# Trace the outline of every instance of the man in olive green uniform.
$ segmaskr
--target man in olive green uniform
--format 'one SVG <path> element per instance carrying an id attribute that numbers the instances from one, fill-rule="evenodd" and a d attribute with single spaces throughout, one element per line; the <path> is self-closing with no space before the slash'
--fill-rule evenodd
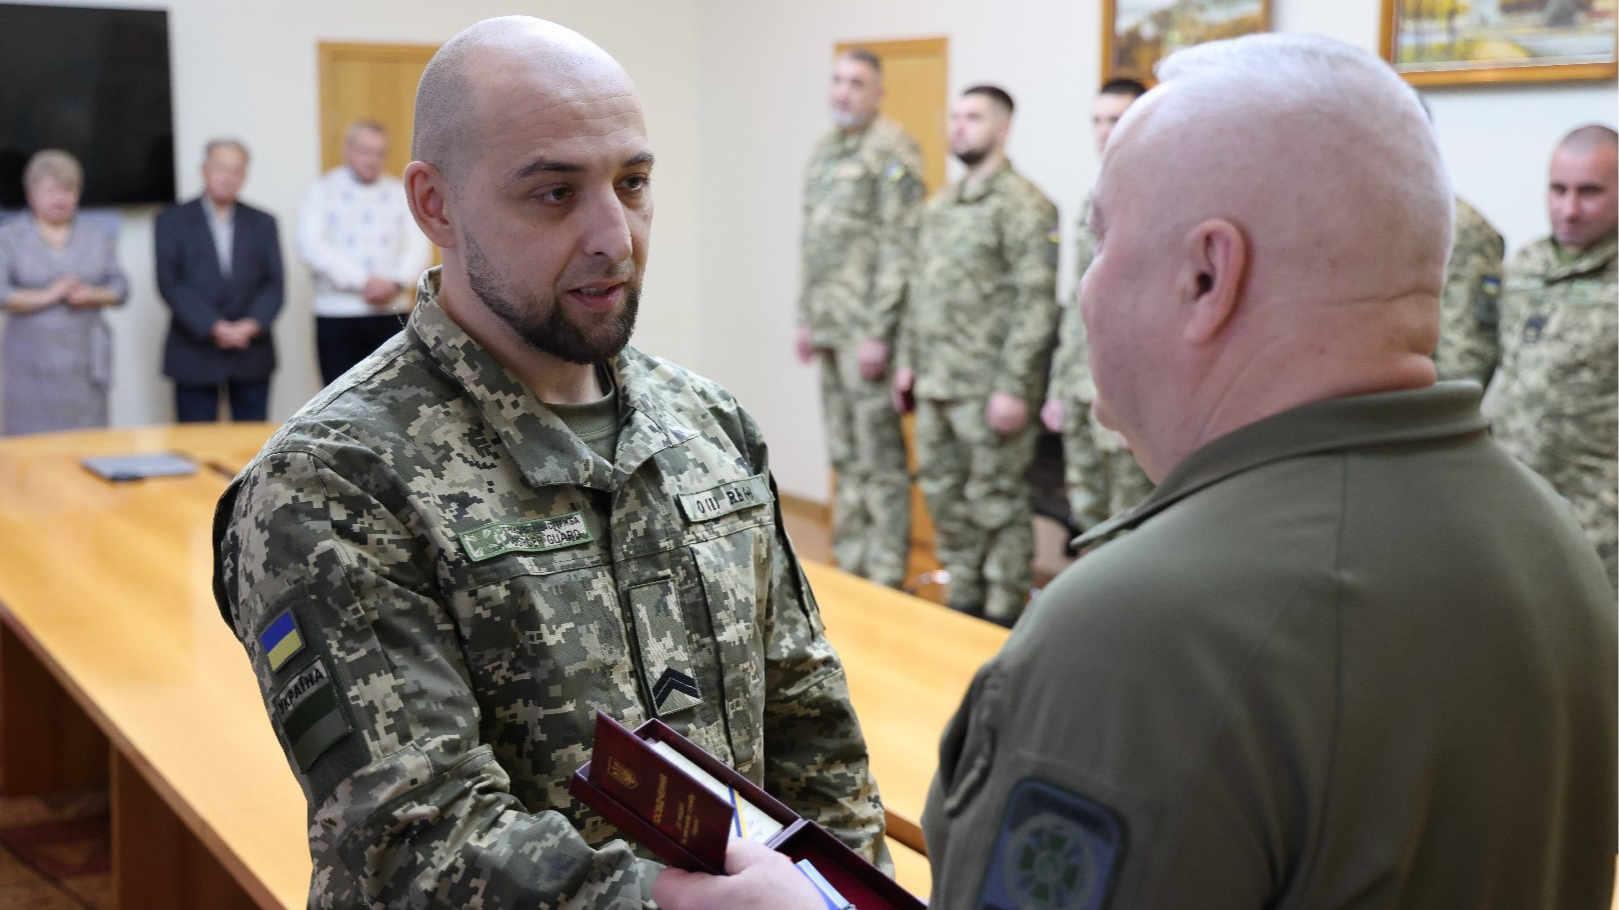
<path id="1" fill-rule="evenodd" d="M 1508 268 L 1502 300 L 1502 364 L 1489 398 L 1497 440 L 1569 500 L 1606 567 L 1611 582 L 1619 581 L 1619 380 L 1619 269 L 1616 265 L 1616 207 L 1618 200 L 1614 130 L 1595 125 L 1577 129 L 1564 138 L 1553 155 L 1548 185 L 1548 205 L 1553 234 L 1521 250 Z"/>
<path id="2" fill-rule="evenodd" d="M 998 655 L 981 670 L 946 732 L 923 823 L 933 875 L 932 910 L 1063 908 L 1123 910 L 1572 910 L 1607 910 L 1617 849 L 1615 595 L 1566 503 L 1490 440 L 1474 383 L 1436 383 L 1432 359 L 1451 223 L 1451 191 L 1432 129 L 1406 84 L 1375 55 L 1319 36 L 1267 34 L 1194 46 L 1159 64 L 1161 84 L 1126 113 L 1105 154 L 1091 218 L 1101 242 L 1082 291 L 1099 412 L 1125 434 L 1157 488 L 1142 506 L 1091 531 L 1099 546 L 1044 591 Z M 789 894 L 791 865 L 738 848 L 726 880 L 665 873 L 654 888 L 662 910 L 753 910 L 725 892 L 779 882 L 771 910 L 811 910 L 811 895 Z"/>
<path id="3" fill-rule="evenodd" d="M 417 92 L 414 157 L 404 177 L 415 221 L 444 252 L 444 267 L 424 275 L 408 328 L 290 420 L 223 496 L 218 513 L 215 592 L 259 679 L 273 726 L 310 804 L 311 907 L 647 907 L 656 863 L 568 793 L 569 776 L 590 757 L 594 710 L 633 725 L 657 716 L 871 858 L 882 861 L 882 813 L 842 674 L 781 525 L 764 444 L 752 419 L 714 383 L 624 345 L 633 328 L 650 229 L 652 159 L 634 86 L 612 58 L 577 34 L 533 18 L 513 17 L 475 24 L 436 53 Z"/>
<path id="4" fill-rule="evenodd" d="M 836 474 L 832 537 L 834 558 L 841 569 L 892 587 L 902 585 L 909 553 L 910 498 L 908 469 L 900 419 L 889 403 L 890 361 L 910 268 L 917 221 L 924 194 L 919 147 L 901 125 L 877 114 L 882 91 L 880 60 L 868 52 L 858 49 L 841 55 L 834 64 L 831 104 L 835 127 L 817 143 L 808 167 L 804 197 L 802 278 L 796 351 L 803 362 L 819 362 L 823 412 L 831 463 Z"/>
<path id="5" fill-rule="evenodd" d="M 1501 276 L 1504 257 L 1504 239 L 1474 207 L 1455 197 L 1454 237 L 1441 303 L 1440 341 L 1433 355 L 1440 380 L 1470 379 L 1487 386 L 1499 362 L 1500 342 L 1498 334 Z"/>
<path id="6" fill-rule="evenodd" d="M 1013 170 L 1003 151 L 1013 112 L 1010 96 L 991 85 L 969 88 L 957 101 L 951 113 L 951 149 L 968 168 L 965 176 L 941 189 L 926 203 L 918 243 L 918 261 L 909 294 L 895 386 L 902 407 L 914 399 L 919 480 L 935 527 L 938 560 L 949 573 L 949 605 L 1010 625 L 1021 613 L 1032 579 L 1033 533 L 1026 471 L 1033 456 L 1035 429 L 1030 412 L 1042 399 L 1047 370 L 1046 347 L 1056 324 L 1055 275 L 1058 241 L 1056 208 L 1033 184 Z"/>
<path id="7" fill-rule="evenodd" d="M 1086 358 L 1087 345 L 1084 326 L 1077 307 L 1077 281 L 1074 298 L 1062 310 L 1045 403 L 1040 416 L 1048 430 L 1062 433 L 1065 473 L 1073 531 L 1085 531 L 1116 513 L 1141 502 L 1151 491 L 1152 485 L 1124 445 L 1119 434 L 1096 421 L 1091 407 L 1095 392 Z M 1132 102 L 1146 92 L 1145 86 L 1132 79 L 1115 79 L 1104 84 L 1093 104 L 1092 127 L 1099 157 L 1115 125 Z M 1081 281 L 1094 256 L 1095 238 L 1087 225 L 1091 202 L 1087 199 L 1078 223 L 1076 250 L 1076 274 Z"/>

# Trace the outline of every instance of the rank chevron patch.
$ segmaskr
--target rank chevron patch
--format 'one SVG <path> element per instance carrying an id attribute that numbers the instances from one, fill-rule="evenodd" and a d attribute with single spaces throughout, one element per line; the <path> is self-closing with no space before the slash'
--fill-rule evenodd
<path id="1" fill-rule="evenodd" d="M 652 692 L 656 709 L 659 713 L 666 713 L 665 703 L 671 695 L 678 693 L 686 695 L 687 699 L 675 699 L 681 703 L 670 705 L 667 710 L 672 711 L 681 709 L 701 701 L 701 695 L 695 679 L 671 667 L 665 670 L 653 687 Z"/>

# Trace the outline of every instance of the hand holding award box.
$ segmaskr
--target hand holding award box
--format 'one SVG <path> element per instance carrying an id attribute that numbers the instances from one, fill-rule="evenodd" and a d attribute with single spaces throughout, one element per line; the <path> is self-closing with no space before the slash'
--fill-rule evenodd
<path id="1" fill-rule="evenodd" d="M 723 876 L 726 845 L 731 836 L 757 841 L 797 861 L 806 860 L 849 905 L 864 910 L 921 910 L 925 905 L 817 824 L 802 817 L 659 720 L 649 720 L 631 732 L 604 713 L 598 711 L 592 760 L 575 771 L 570 788 L 572 794 L 671 866 Z"/>

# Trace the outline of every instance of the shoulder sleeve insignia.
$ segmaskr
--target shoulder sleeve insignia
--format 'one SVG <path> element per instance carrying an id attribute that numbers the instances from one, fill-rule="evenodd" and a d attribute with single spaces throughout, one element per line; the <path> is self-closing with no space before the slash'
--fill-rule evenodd
<path id="1" fill-rule="evenodd" d="M 271 621 L 259 635 L 259 642 L 263 650 L 271 672 L 278 672 L 291 657 L 298 653 L 303 647 L 303 641 L 291 609 L 283 611 Z"/>
<path id="2" fill-rule="evenodd" d="M 352 726 L 341 710 L 334 685 L 323 661 L 318 659 L 309 664 L 274 695 L 272 703 L 273 714 L 285 737 L 292 756 L 300 770 L 307 772 L 316 759 L 331 746 L 351 732 Z"/>
<path id="3" fill-rule="evenodd" d="M 1119 862 L 1125 853 L 1125 833 L 1119 817 L 1108 807 L 1039 779 L 1028 778 L 1015 785 L 1008 798 L 977 906 L 982 908 L 1013 907 L 1030 910 L 1099 910 L 1107 904 Z"/>

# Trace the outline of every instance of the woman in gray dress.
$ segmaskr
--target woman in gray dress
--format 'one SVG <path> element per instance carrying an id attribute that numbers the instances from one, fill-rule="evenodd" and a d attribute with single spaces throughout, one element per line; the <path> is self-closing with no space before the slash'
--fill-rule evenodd
<path id="1" fill-rule="evenodd" d="M 128 285 L 115 259 L 116 235 L 76 216 L 83 182 L 81 166 L 69 153 L 46 149 L 33 155 L 23 173 L 29 213 L 0 226 L 0 309 L 6 314 L 4 334 L 0 342 L 0 436 L 103 426 L 108 424 L 108 394 L 112 362 L 111 335 L 101 310 L 124 302 Z"/>

